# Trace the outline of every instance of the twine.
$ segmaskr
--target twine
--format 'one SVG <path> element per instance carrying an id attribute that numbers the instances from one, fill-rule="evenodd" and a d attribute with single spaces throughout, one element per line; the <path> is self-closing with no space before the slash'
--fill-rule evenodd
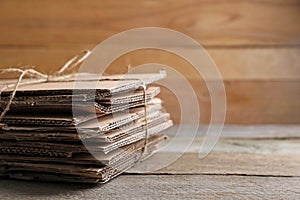
<path id="1" fill-rule="evenodd" d="M 147 108 L 147 99 L 146 88 L 147 88 L 145 83 L 143 82 L 142 81 L 142 86 L 141 86 L 143 90 L 144 109 L 144 114 L 145 112 L 144 116 L 145 124 L 144 128 L 145 134 L 144 144 L 141 150 L 141 154 L 140 155 L 136 161 L 136 163 L 140 162 L 143 158 L 143 157 L 147 150 L 148 140 L 149 135 L 148 132 L 148 125 Z"/>
<path id="2" fill-rule="evenodd" d="M 10 73 L 15 72 L 20 73 L 20 75 L 16 83 L 8 85 L 0 90 L 0 98 L 3 91 L 7 89 L 7 88 L 14 87 L 11 95 L 3 111 L 0 116 L 0 122 L 4 118 L 5 114 L 9 111 L 12 103 L 17 91 L 18 87 L 22 85 L 28 85 L 38 83 L 43 83 L 51 81 L 57 82 L 69 78 L 74 77 L 74 76 L 73 72 L 66 75 L 62 75 L 67 71 L 69 71 L 73 69 L 86 59 L 91 53 L 91 51 L 87 50 L 85 50 L 76 55 L 63 65 L 63 67 L 56 72 L 52 74 L 49 75 L 44 73 L 38 72 L 37 70 L 33 69 L 33 65 L 32 68 L 23 70 L 24 69 L 16 68 L 12 68 L 2 69 L 1 68 L 0 73 Z M 37 80 L 33 80 L 26 82 L 22 82 L 24 76 L 34 77 L 38 79 Z"/>

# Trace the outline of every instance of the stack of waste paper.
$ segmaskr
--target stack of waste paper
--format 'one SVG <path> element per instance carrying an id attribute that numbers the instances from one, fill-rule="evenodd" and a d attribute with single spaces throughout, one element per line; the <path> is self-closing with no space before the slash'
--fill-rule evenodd
<path id="1" fill-rule="evenodd" d="M 7 87 L 1 94 L 0 105 L 1 113 L 9 106 L 9 111 L 5 113 L 0 122 L 0 175 L 12 178 L 33 180 L 102 183 L 106 182 L 130 168 L 136 163 L 149 157 L 157 148 L 157 144 L 166 138 L 161 132 L 172 126 L 169 114 L 163 111 L 162 100 L 156 97 L 161 89 L 153 83 L 165 77 L 165 73 L 152 73 L 150 74 L 133 74 L 124 76 L 120 75 L 104 76 L 97 80 L 89 78 L 87 74 L 74 80 L 49 81 L 41 83 L 29 83 L 21 84 L 17 89 L 13 100 L 11 96 L 15 87 Z M 1 80 L 0 84 L 3 88 L 12 83 L 7 80 Z"/>

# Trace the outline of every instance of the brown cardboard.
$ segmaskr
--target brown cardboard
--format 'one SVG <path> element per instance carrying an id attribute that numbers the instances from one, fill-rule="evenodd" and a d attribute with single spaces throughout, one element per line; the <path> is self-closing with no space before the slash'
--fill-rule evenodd
<path id="1" fill-rule="evenodd" d="M 6 176 L 11 178 L 37 180 L 94 183 L 105 183 L 132 166 L 137 162 L 147 158 L 156 150 L 156 146 L 164 137 L 161 132 L 173 125 L 168 113 L 163 112 L 162 101 L 155 96 L 160 92 L 160 88 L 148 85 L 166 76 L 164 72 L 156 74 L 141 74 L 104 76 L 99 80 L 96 74 L 84 74 L 76 75 L 79 79 L 74 90 L 74 78 L 58 82 L 48 82 L 35 84 L 21 85 L 18 89 L 8 112 L 0 123 L 0 176 Z M 9 101 L 13 86 L 1 93 L 0 106 L 3 110 Z M 143 85 L 147 85 L 146 93 L 141 89 Z M 0 85 L 12 84 L 1 80 Z M 73 116 L 72 110 L 76 111 Z M 33 81 L 27 79 L 23 81 Z"/>
<path id="2" fill-rule="evenodd" d="M 147 150 L 143 155 L 140 148 L 133 152 L 121 158 L 114 163 L 107 165 L 98 165 L 92 167 L 84 165 L 75 164 L 39 163 L 27 162 L 8 160 L 0 160 L 0 175 L 18 179 L 30 179 L 48 181 L 60 181 L 75 182 L 100 183 L 104 183 L 108 181 L 121 173 L 134 165 L 136 161 L 140 159 L 141 155 L 143 159 L 148 157 L 152 154 L 155 149 L 153 145 L 163 138 L 161 137 L 156 137 L 152 142 L 148 144 Z"/>

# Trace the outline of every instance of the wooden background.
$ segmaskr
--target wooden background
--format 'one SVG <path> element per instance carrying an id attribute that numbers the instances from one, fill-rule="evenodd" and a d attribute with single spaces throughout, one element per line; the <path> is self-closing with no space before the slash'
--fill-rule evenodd
<path id="1" fill-rule="evenodd" d="M 0 0 L 0 64 L 1 68 L 31 64 L 42 72 L 51 73 L 59 68 L 74 55 L 84 49 L 92 49 L 100 42 L 112 35 L 132 28 L 151 26 L 170 28 L 186 34 L 193 38 L 205 47 L 219 68 L 225 83 L 227 99 L 227 110 L 226 123 L 233 124 L 300 123 L 300 0 L 257 0 L 253 1 L 243 0 L 147 0 L 142 1 L 138 0 L 103 0 L 99 1 L 87 0 L 28 0 L 24 1 L 14 0 Z M 134 66 L 144 63 L 156 61 L 184 71 L 186 76 L 195 88 L 200 89 L 199 99 L 201 112 L 201 122 L 206 123 L 210 120 L 210 99 L 204 83 L 199 78 L 194 76 L 188 63 L 173 55 L 152 50 L 145 50 L 131 53 L 121 57 L 113 63 L 108 72 L 125 72 L 128 65 Z M 178 103 L 174 97 L 165 102 L 166 109 L 171 112 L 176 123 L 180 122 Z M 166 99 L 171 93 L 164 89 L 161 97 Z"/>

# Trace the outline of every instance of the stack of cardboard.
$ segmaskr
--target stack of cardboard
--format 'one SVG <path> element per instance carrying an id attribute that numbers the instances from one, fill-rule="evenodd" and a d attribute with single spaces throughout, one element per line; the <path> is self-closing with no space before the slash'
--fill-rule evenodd
<path id="1" fill-rule="evenodd" d="M 169 114 L 164 112 L 162 108 L 162 101 L 155 96 L 160 92 L 160 88 L 151 84 L 165 76 L 164 72 L 156 74 L 135 74 L 124 77 L 120 75 L 107 76 L 97 80 L 95 88 L 91 89 L 89 83 L 95 82 L 85 78 L 75 82 L 71 80 L 20 85 L 8 111 L 0 122 L 0 175 L 12 178 L 37 180 L 100 183 L 104 183 L 128 169 L 138 162 L 149 157 L 156 149 L 156 145 L 165 138 L 160 132 L 172 126 Z M 3 111 L 9 101 L 13 88 L 8 88 L 1 93 L 0 105 Z M 3 86 L 7 83 L 3 80 Z"/>

